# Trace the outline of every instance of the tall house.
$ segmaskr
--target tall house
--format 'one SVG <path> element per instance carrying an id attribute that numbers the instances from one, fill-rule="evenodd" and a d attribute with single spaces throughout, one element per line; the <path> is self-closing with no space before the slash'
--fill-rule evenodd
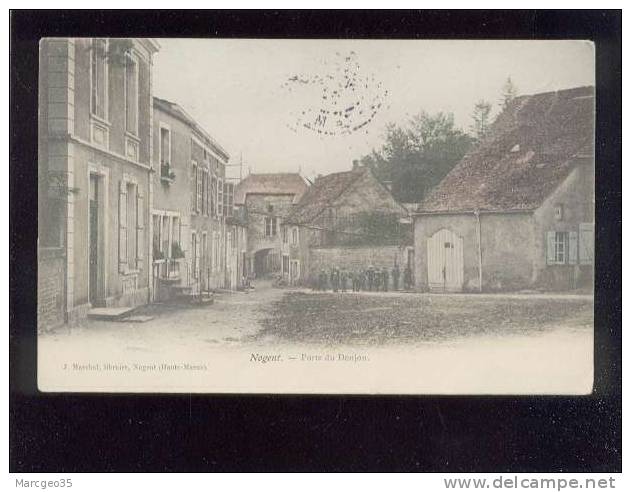
<path id="1" fill-rule="evenodd" d="M 439 291 L 496 290 L 500 291 L 524 289 L 561 290 L 593 286 L 594 232 L 594 87 L 579 87 L 570 89 L 518 97 L 499 115 L 484 140 L 463 158 L 419 206 L 414 225 L 416 285 L 419 290 Z"/>
<path id="2" fill-rule="evenodd" d="M 259 276 L 271 273 L 281 273 L 282 264 L 281 224 L 306 191 L 308 186 L 304 179 L 297 173 L 271 173 L 267 174 L 250 174 L 239 183 L 235 192 L 235 204 L 246 211 L 248 220 L 247 235 L 247 248 L 248 272 L 254 273 Z"/>
<path id="3" fill-rule="evenodd" d="M 47 326 L 84 317 L 91 307 L 133 306 L 147 302 L 149 295 L 150 266 L 149 259 L 149 211 L 147 200 L 151 182 L 152 128 L 152 58 L 160 46 L 153 39 L 49 38 L 40 43 L 38 194 L 39 243 L 38 324 Z"/>
<path id="4" fill-rule="evenodd" d="M 238 261 L 245 246 L 243 235 L 237 230 L 240 222 L 231 220 L 234 214 L 234 184 L 226 178 L 226 168 L 229 158 L 228 154 L 179 104 L 154 97 L 154 154 L 153 163 L 155 171 L 152 181 L 152 296 L 154 300 L 165 300 L 185 292 L 195 295 L 203 291 L 236 288 L 239 275 Z"/>

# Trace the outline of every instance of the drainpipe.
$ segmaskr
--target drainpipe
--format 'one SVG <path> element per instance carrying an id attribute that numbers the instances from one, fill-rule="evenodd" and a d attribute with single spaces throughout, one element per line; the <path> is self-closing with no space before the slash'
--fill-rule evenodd
<path id="1" fill-rule="evenodd" d="M 478 261 L 479 283 L 479 291 L 482 292 L 482 261 L 481 238 L 481 224 L 479 211 L 477 209 L 473 212 L 476 219 L 476 223 L 477 227 L 476 228 L 478 247 Z"/>

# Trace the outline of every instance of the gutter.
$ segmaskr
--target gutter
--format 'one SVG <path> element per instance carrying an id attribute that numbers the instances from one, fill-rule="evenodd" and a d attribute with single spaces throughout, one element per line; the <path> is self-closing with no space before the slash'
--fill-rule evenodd
<path id="1" fill-rule="evenodd" d="M 479 281 L 479 292 L 482 292 L 482 261 L 481 238 L 481 227 L 480 214 L 478 210 L 476 210 L 473 212 L 476 219 L 477 227 L 476 227 L 478 247 L 478 259 Z"/>
<path id="2" fill-rule="evenodd" d="M 484 214 L 488 215 L 495 214 L 522 214 L 533 213 L 538 207 L 537 208 L 519 209 L 495 210 L 481 210 L 477 209 L 467 210 L 460 210 L 452 211 L 448 210 L 442 211 L 419 211 L 411 212 L 411 216 L 448 215 L 456 215 L 477 214 L 481 215 Z"/>

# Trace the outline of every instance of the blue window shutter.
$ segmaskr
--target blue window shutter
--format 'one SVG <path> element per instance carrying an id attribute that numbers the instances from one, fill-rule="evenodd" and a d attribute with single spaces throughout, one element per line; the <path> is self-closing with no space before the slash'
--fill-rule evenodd
<path id="1" fill-rule="evenodd" d="M 555 231 L 548 231 L 546 234 L 547 241 L 546 242 L 547 247 L 546 250 L 546 256 L 548 265 L 556 264 L 555 243 L 555 238 L 556 234 Z"/>
<path id="2" fill-rule="evenodd" d="M 568 263 L 572 265 L 577 264 L 578 248 L 578 233 L 575 231 L 570 231 L 568 235 Z"/>

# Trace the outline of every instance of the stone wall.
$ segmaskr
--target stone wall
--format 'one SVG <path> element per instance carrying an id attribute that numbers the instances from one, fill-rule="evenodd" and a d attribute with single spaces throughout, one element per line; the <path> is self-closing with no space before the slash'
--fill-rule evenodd
<path id="1" fill-rule="evenodd" d="M 65 256 L 62 248 L 44 248 L 39 250 L 38 263 L 37 304 L 38 309 L 37 324 L 38 332 L 47 331 L 64 323 L 65 319 L 65 297 L 64 293 L 65 267 Z"/>
<path id="2" fill-rule="evenodd" d="M 310 256 L 307 269 L 303 275 L 303 279 L 307 282 L 323 269 L 328 270 L 333 267 L 350 271 L 354 271 L 366 269 L 371 265 L 376 268 L 384 268 L 392 269 L 396 261 L 402 272 L 406 264 L 407 247 L 391 246 L 380 246 L 378 247 L 346 247 L 324 248 L 312 248 L 310 251 Z"/>
<path id="3" fill-rule="evenodd" d="M 532 286 L 533 275 L 532 268 L 535 251 L 533 236 L 533 221 L 531 213 L 513 213 L 509 214 L 480 214 L 481 251 L 482 259 L 482 290 L 513 290 Z M 449 214 L 421 215 L 416 217 L 414 230 L 415 258 L 415 277 L 416 287 L 420 290 L 428 290 L 427 240 L 442 229 L 447 229 L 463 239 L 463 290 L 479 291 L 479 261 L 477 220 L 473 213 L 467 214 Z"/>

